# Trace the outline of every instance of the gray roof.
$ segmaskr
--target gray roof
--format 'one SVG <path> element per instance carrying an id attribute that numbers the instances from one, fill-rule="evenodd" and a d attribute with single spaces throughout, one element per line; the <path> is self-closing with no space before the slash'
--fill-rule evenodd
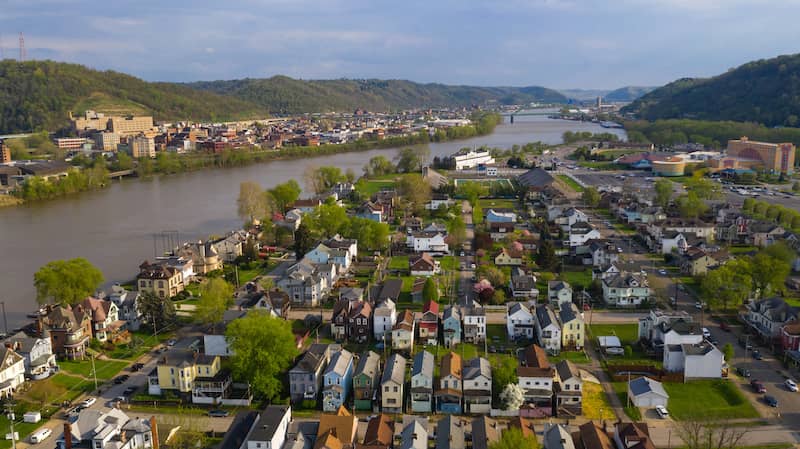
<path id="1" fill-rule="evenodd" d="M 259 417 L 254 426 L 248 440 L 261 441 L 271 441 L 281 422 L 284 416 L 288 412 L 289 406 L 267 406 L 259 415 Z"/>
<path id="2" fill-rule="evenodd" d="M 478 377 L 482 375 L 492 380 L 492 372 L 490 364 L 487 359 L 481 357 L 477 357 L 467 360 L 464 364 L 462 371 L 464 380 L 470 380 Z"/>
<path id="3" fill-rule="evenodd" d="M 539 324 L 542 328 L 546 328 L 552 324 L 556 324 L 555 316 L 553 312 L 549 307 L 545 305 L 541 305 L 536 308 L 536 314 L 537 320 Z"/>
<path id="4" fill-rule="evenodd" d="M 392 354 L 387 361 L 381 379 L 381 385 L 391 380 L 392 381 L 401 385 L 404 383 L 405 373 L 406 359 L 398 354 Z"/>
<path id="5" fill-rule="evenodd" d="M 575 449 L 575 445 L 570 433 L 564 425 L 556 424 L 555 425 L 546 423 L 545 426 L 545 430 L 543 436 L 543 449 Z"/>
<path id="6" fill-rule="evenodd" d="M 400 449 L 427 449 L 428 430 L 416 419 L 404 427 L 401 433 L 401 441 L 398 447 Z"/>
<path id="7" fill-rule="evenodd" d="M 682 352 L 686 355 L 696 355 L 703 356 L 717 349 L 710 343 L 705 342 L 698 344 L 685 344 L 681 345 Z"/>
<path id="8" fill-rule="evenodd" d="M 508 315 L 512 315 L 521 310 L 523 310 L 529 313 L 530 313 L 530 309 L 528 307 L 521 303 L 517 302 L 511 304 L 508 308 Z"/>
<path id="9" fill-rule="evenodd" d="M 290 371 L 311 372 L 316 372 L 320 365 L 326 362 L 326 356 L 329 345 L 317 343 L 311 345 L 307 351 Z"/>
<path id="10" fill-rule="evenodd" d="M 443 311 L 442 321 L 444 321 L 449 318 L 452 317 L 459 321 L 461 320 L 461 316 L 459 308 L 455 306 L 449 306 Z"/>
<path id="11" fill-rule="evenodd" d="M 423 350 L 414 356 L 411 375 L 414 376 L 421 374 L 425 375 L 431 378 L 433 377 L 434 369 L 434 357 L 430 352 Z"/>
<path id="12" fill-rule="evenodd" d="M 574 378 L 581 378 L 580 372 L 570 361 L 566 360 L 562 360 L 556 364 L 556 370 L 558 374 L 561 381 L 565 381 Z"/>
<path id="13" fill-rule="evenodd" d="M 635 396 L 639 396 L 651 392 L 663 397 L 669 398 L 669 396 L 664 389 L 662 383 L 647 377 L 639 377 L 629 382 L 629 391 Z"/>
<path id="14" fill-rule="evenodd" d="M 379 371 L 380 360 L 380 356 L 376 353 L 372 351 L 368 351 L 361 355 L 359 362 L 354 373 L 354 376 L 362 374 L 374 379 Z"/>
<path id="15" fill-rule="evenodd" d="M 436 449 L 465 448 L 465 425 L 461 422 L 461 418 L 448 415 L 437 423 L 436 432 Z"/>
<path id="16" fill-rule="evenodd" d="M 577 307 L 571 303 L 567 305 L 562 305 L 559 311 L 559 316 L 561 323 L 568 323 L 577 318 Z"/>
<path id="17" fill-rule="evenodd" d="M 526 172 L 518 177 L 518 182 L 525 187 L 537 187 L 541 188 L 550 184 L 555 180 L 552 176 L 544 170 L 540 168 L 535 168 Z"/>
<path id="18" fill-rule="evenodd" d="M 396 302 L 399 298 L 402 286 L 402 279 L 387 279 L 383 284 L 381 288 L 377 298 L 371 298 L 377 302 L 389 298 Z"/>
<path id="19" fill-rule="evenodd" d="M 335 373 L 343 377 L 346 374 L 348 366 L 352 366 L 353 355 L 350 351 L 343 349 L 335 353 L 325 371 L 326 375 L 330 373 Z"/>
<path id="20" fill-rule="evenodd" d="M 472 445 L 473 449 L 486 449 L 500 438 L 500 432 L 498 424 L 495 420 L 486 416 L 480 416 L 472 421 Z"/>

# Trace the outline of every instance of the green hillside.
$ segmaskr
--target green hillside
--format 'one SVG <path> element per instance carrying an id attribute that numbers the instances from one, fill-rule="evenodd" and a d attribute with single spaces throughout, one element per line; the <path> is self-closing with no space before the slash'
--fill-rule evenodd
<path id="1" fill-rule="evenodd" d="M 653 91 L 627 106 L 622 112 L 632 112 L 641 118 L 649 120 L 679 118 L 687 118 L 703 120 L 725 120 L 762 123 L 768 126 L 800 126 L 800 53 L 751 62 L 717 76 L 705 79 L 681 79 Z"/>
<path id="2" fill-rule="evenodd" d="M 152 114 L 156 120 L 228 120 L 267 116 L 267 111 L 263 108 L 239 99 L 221 96 L 210 92 L 201 92 L 179 84 L 163 83 L 150 83 L 134 77 L 113 71 L 96 71 L 80 65 L 48 61 L 31 61 L 22 63 L 12 60 L 2 60 L 0 64 L 0 134 L 47 130 L 52 131 L 67 125 L 69 111 L 78 114 L 89 108 L 110 114 L 141 113 Z"/>
<path id="3" fill-rule="evenodd" d="M 498 104 L 521 104 L 533 102 L 560 103 L 567 101 L 565 96 L 553 90 L 536 86 L 518 88 L 514 87 L 481 87 L 434 84 L 423 84 L 402 80 L 348 80 L 296 80 L 282 75 L 264 79 L 247 79 L 224 81 L 194 82 L 186 85 L 194 88 L 233 96 L 253 102 L 275 113 L 288 113 L 342 111 L 350 111 L 360 108 L 380 112 L 425 107 L 451 107 Z"/>
<path id="4" fill-rule="evenodd" d="M 610 102 L 628 102 L 633 101 L 654 90 L 656 87 L 638 86 L 626 86 L 609 92 L 604 96 L 603 101 Z"/>

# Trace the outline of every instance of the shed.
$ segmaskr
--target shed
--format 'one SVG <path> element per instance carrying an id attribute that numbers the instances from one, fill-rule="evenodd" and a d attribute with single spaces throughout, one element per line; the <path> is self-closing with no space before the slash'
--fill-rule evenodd
<path id="1" fill-rule="evenodd" d="M 668 402 L 669 396 L 664 389 L 662 383 L 647 377 L 639 377 L 628 382 L 628 396 L 634 406 L 641 407 L 646 407 L 651 408 L 660 405 L 666 407 Z"/>

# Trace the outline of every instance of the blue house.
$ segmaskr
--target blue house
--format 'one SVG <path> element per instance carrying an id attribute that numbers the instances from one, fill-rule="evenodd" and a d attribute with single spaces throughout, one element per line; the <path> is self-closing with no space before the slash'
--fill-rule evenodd
<path id="1" fill-rule="evenodd" d="M 456 306 L 451 305 L 444 310 L 442 321 L 443 325 L 443 338 L 445 347 L 449 348 L 461 342 L 461 316 L 460 309 Z"/>
<path id="2" fill-rule="evenodd" d="M 434 357 L 429 351 L 421 351 L 414 356 L 411 375 L 411 398 L 412 412 L 429 413 L 432 411 L 433 388 L 434 366 Z"/>
<path id="3" fill-rule="evenodd" d="M 378 222 L 383 222 L 383 208 L 380 204 L 374 203 L 370 201 L 366 201 L 361 207 L 359 207 L 356 213 L 356 216 Z"/>
<path id="4" fill-rule="evenodd" d="M 353 369 L 353 353 L 343 349 L 333 356 L 323 376 L 323 411 L 328 412 L 334 412 L 338 410 L 340 406 L 345 405 L 349 394 L 352 383 Z"/>
<path id="5" fill-rule="evenodd" d="M 462 386 L 462 361 L 461 356 L 451 351 L 442 358 L 440 370 L 440 385 L 435 395 L 437 399 L 438 411 L 442 413 L 457 414 L 462 414 L 462 399 L 463 395 Z"/>

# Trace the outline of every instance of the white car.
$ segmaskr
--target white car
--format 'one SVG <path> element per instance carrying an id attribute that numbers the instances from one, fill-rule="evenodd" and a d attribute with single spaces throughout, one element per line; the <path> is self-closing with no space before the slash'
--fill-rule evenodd
<path id="1" fill-rule="evenodd" d="M 705 338 L 709 338 L 711 337 L 711 333 L 710 333 L 709 329 L 704 327 L 705 328 L 702 328 L 703 337 Z"/>
<path id="2" fill-rule="evenodd" d="M 661 275 L 667 275 L 667 271 L 663 269 L 659 269 L 658 272 Z"/>
<path id="3" fill-rule="evenodd" d="M 669 415 L 668 411 L 665 407 L 661 405 L 657 405 L 655 408 L 657 413 L 658 414 L 660 418 L 665 419 L 669 417 Z"/>
<path id="4" fill-rule="evenodd" d="M 697 301 L 696 303 L 695 301 L 695 308 L 699 310 L 701 310 L 703 308 L 703 304 L 701 302 Z"/>
<path id="5" fill-rule="evenodd" d="M 611 355 L 623 355 L 624 353 L 624 349 L 620 347 L 609 347 L 605 349 L 606 354 Z"/>
<path id="6" fill-rule="evenodd" d="M 89 397 L 82 401 L 81 405 L 85 408 L 91 407 L 95 402 L 96 404 L 97 399 L 93 397 Z"/>
<path id="7" fill-rule="evenodd" d="M 796 382 L 790 379 L 785 380 L 785 385 L 788 390 L 793 392 L 797 392 L 798 390 L 798 386 Z"/>

